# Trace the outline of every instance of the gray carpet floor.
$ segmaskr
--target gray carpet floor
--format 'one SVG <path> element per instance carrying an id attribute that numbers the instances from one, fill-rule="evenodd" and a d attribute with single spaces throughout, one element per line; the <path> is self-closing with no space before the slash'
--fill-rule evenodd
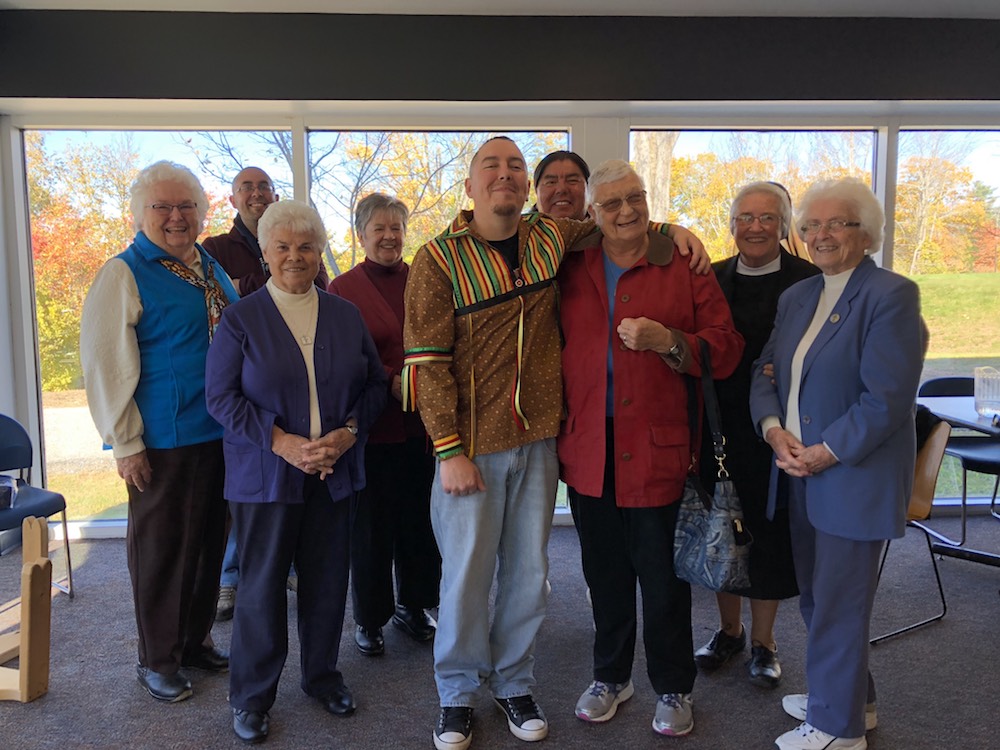
<path id="1" fill-rule="evenodd" d="M 135 680 L 135 629 L 123 540 L 74 542 L 75 601 L 60 594 L 53 598 L 50 687 L 48 694 L 30 704 L 0 703 L 0 749 L 75 748 L 242 748 L 231 732 L 226 676 L 191 672 L 195 696 L 174 706 L 156 703 L 143 692 Z M 700 675 L 695 688 L 695 730 L 686 738 L 666 738 L 653 733 L 650 726 L 655 699 L 646 677 L 640 637 L 634 668 L 636 694 L 608 724 L 588 725 L 573 717 L 574 703 L 591 679 L 592 624 L 580 568 L 578 543 L 572 527 L 555 527 L 550 547 L 552 595 L 536 652 L 537 697 L 550 719 L 551 731 L 543 746 L 565 748 L 682 748 L 688 750 L 773 747 L 773 738 L 796 725 L 779 707 L 782 693 L 804 691 L 804 631 L 794 599 L 780 610 L 776 636 L 785 673 L 783 685 L 773 692 L 748 684 L 742 658 L 712 675 Z M 868 735 L 871 750 L 919 750 L 937 748 L 984 750 L 1000 747 L 994 728 L 996 696 L 1000 694 L 996 626 L 1000 619 L 1000 569 L 947 558 L 940 563 L 950 609 L 944 620 L 873 647 L 871 663 L 879 691 L 879 727 Z M 272 717 L 268 748 L 429 748 L 437 709 L 429 644 L 416 644 L 390 626 L 386 628 L 386 655 L 366 659 L 354 649 L 350 612 L 341 651 L 341 667 L 358 700 L 358 713 L 344 720 L 330 716 L 300 691 L 294 594 L 289 594 L 290 652 Z M 874 633 L 931 614 L 938 602 L 923 536 L 911 529 L 904 540 L 893 543 L 876 605 Z M 501 715 L 485 697 L 475 713 L 473 749 L 524 749 L 526 745 L 509 734 Z M 0 557 L 0 632 L 17 627 L 20 552 Z M 717 622 L 713 594 L 695 590 L 693 617 L 696 647 L 709 638 Z M 970 545 L 1000 551 L 1000 523 L 987 516 L 971 519 Z M 228 646 L 232 624 L 218 623 L 214 632 L 220 645 Z M 63 569 L 61 553 L 53 554 L 57 576 Z M 938 524 L 954 531 L 956 519 L 942 519 Z"/>

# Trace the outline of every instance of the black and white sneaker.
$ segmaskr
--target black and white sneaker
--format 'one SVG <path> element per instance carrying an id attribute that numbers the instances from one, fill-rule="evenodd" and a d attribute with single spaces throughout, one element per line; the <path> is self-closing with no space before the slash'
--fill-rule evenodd
<path id="1" fill-rule="evenodd" d="M 494 698 L 496 704 L 506 715 L 510 732 L 519 739 L 530 742 L 544 739 L 548 733 L 548 723 L 542 711 L 531 694 L 506 698 Z"/>
<path id="2" fill-rule="evenodd" d="M 472 707 L 441 707 L 438 723 L 434 731 L 434 742 L 436 750 L 466 750 L 471 743 L 472 735 L 471 731 L 473 711 Z"/>

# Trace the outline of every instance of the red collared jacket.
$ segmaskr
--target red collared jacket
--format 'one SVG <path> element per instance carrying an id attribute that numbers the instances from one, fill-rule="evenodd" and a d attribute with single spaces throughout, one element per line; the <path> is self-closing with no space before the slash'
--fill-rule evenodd
<path id="1" fill-rule="evenodd" d="M 701 365 L 696 336 L 709 344 L 714 378 L 728 377 L 738 365 L 745 343 L 734 326 L 728 305 L 714 274 L 698 275 L 689 270 L 687 260 L 676 254 L 671 240 L 651 230 L 648 254 L 621 276 L 617 285 L 614 318 L 610 331 L 602 245 L 566 255 L 559 276 L 561 295 L 560 317 L 565 341 L 562 358 L 565 398 L 568 412 L 558 440 L 562 480 L 583 495 L 602 496 L 605 463 L 607 363 L 609 341 L 612 348 L 614 399 L 615 490 L 618 507 L 654 507 L 668 505 L 679 499 L 699 441 L 693 441 L 688 421 L 686 376 L 700 377 Z M 655 352 L 627 350 L 614 332 L 622 318 L 653 319 L 680 334 L 680 365 L 671 365 Z"/>

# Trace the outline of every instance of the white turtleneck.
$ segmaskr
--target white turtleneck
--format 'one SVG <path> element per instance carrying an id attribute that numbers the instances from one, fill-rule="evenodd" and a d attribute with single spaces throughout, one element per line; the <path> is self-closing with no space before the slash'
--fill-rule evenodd
<path id="1" fill-rule="evenodd" d="M 790 390 L 786 406 L 785 429 L 801 440 L 802 433 L 799 406 L 799 399 L 803 365 L 806 355 L 825 324 L 836 325 L 829 319 L 831 312 L 840 298 L 854 270 L 852 268 L 838 274 L 822 276 L 824 284 L 811 322 L 799 343 L 792 358 Z M 780 426 L 780 419 L 776 416 L 770 416 L 761 420 L 762 434 L 766 435 L 771 426 Z"/>
<path id="2" fill-rule="evenodd" d="M 315 286 L 311 286 L 309 290 L 301 294 L 295 294 L 283 291 L 269 278 L 266 287 L 285 323 L 299 345 L 306 368 L 308 380 L 310 412 L 309 433 L 310 439 L 320 438 L 322 429 L 315 374 L 314 353 L 314 344 L 318 318 L 318 294 Z"/>

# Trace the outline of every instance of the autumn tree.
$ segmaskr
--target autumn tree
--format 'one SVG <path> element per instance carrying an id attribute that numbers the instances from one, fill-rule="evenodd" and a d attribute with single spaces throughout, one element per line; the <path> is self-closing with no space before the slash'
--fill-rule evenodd
<path id="1" fill-rule="evenodd" d="M 643 180 L 647 190 L 647 197 L 651 218 L 658 220 L 669 220 L 671 216 L 671 179 L 674 148 L 680 134 L 676 131 L 634 131 L 632 135 L 632 159 L 636 170 Z"/>
<path id="2" fill-rule="evenodd" d="M 78 346 L 80 314 L 84 298 L 97 271 L 106 260 L 125 249 L 134 234 L 129 207 L 129 187 L 138 169 L 138 154 L 129 136 L 119 136 L 103 147 L 70 147 L 60 154 L 49 154 L 43 133 L 26 131 L 25 145 L 40 354 L 43 390 L 59 390 L 79 386 L 80 370 Z"/>
<path id="3" fill-rule="evenodd" d="M 316 131 L 309 135 L 310 201 L 326 218 L 333 245 L 326 247 L 325 258 L 335 276 L 349 269 L 362 259 L 359 240 L 354 230 L 354 210 L 359 200 L 374 191 L 384 192 L 399 197 L 411 210 L 404 256 L 408 258 L 422 244 L 442 230 L 467 203 L 463 185 L 475 148 L 492 134 L 475 132 Z M 267 159 L 284 162 L 282 171 L 291 174 L 292 160 L 291 137 L 288 131 L 236 133 L 206 132 L 184 138 L 203 168 L 218 179 L 227 181 L 250 162 L 245 152 L 263 153 Z M 565 147 L 565 133 L 510 133 L 524 153 L 529 169 L 549 151 Z M 291 185 L 284 185 L 283 194 L 291 194 Z"/>

